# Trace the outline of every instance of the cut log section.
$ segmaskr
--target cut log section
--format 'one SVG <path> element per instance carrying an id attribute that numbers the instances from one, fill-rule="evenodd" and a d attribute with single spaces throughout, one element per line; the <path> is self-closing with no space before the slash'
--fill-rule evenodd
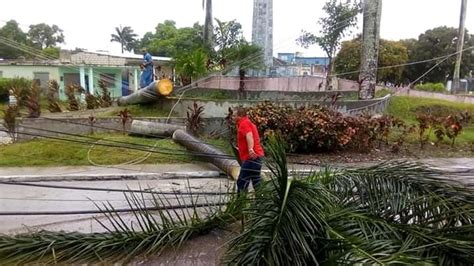
<path id="1" fill-rule="evenodd" d="M 223 152 L 205 143 L 186 132 L 186 131 L 179 129 L 174 132 L 173 136 L 173 140 L 178 143 L 182 145 L 188 149 L 192 151 L 202 153 L 210 156 L 205 157 L 208 161 L 216 166 L 223 171 L 229 176 L 236 180 L 237 180 L 240 170 L 240 166 L 236 160 L 226 159 L 225 157 L 230 156 Z"/>
<path id="2" fill-rule="evenodd" d="M 171 94 L 173 90 L 173 85 L 171 81 L 167 79 L 163 79 L 159 81 L 154 81 L 147 86 L 127 96 L 123 96 L 118 99 L 118 105 L 122 106 L 127 105 L 131 105 L 136 104 L 153 102 L 162 97 L 167 96 Z"/>
<path id="3" fill-rule="evenodd" d="M 164 123 L 144 121 L 137 120 L 133 120 L 131 126 L 131 133 L 135 134 L 147 136 L 156 136 L 171 137 L 176 130 L 186 130 L 185 126 L 176 125 Z"/>

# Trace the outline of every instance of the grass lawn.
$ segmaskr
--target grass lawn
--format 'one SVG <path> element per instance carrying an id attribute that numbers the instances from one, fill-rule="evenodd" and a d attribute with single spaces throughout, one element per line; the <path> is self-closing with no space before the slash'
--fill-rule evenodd
<path id="1" fill-rule="evenodd" d="M 393 96 L 386 112 L 389 114 L 402 119 L 411 124 L 418 124 L 416 117 L 417 110 L 426 109 L 432 110 L 433 114 L 437 114 L 445 116 L 463 111 L 467 111 L 470 112 L 474 120 L 474 105 L 468 104 L 455 103 L 448 101 L 438 100 L 436 99 L 420 98 L 401 96 Z M 455 140 L 457 145 L 469 145 L 474 143 L 474 121 L 471 121 L 470 125 L 465 126 L 459 137 Z M 409 137 L 410 142 L 416 142 L 418 137 L 414 135 Z M 431 139 L 435 139 L 434 134 Z M 447 139 L 445 143 L 448 143 Z"/>
<path id="2" fill-rule="evenodd" d="M 104 117 L 117 116 L 122 109 L 123 111 L 126 107 L 130 112 L 132 117 L 168 117 L 170 110 L 165 110 L 157 103 L 152 103 L 148 104 L 134 105 L 127 106 L 115 107 L 113 111 L 102 113 L 97 117 Z"/>
<path id="3" fill-rule="evenodd" d="M 91 144 L 97 141 L 95 140 L 80 138 L 72 138 L 84 140 L 91 143 L 86 144 L 76 143 L 68 141 L 45 139 L 36 140 L 4 146 L 0 150 L 0 167 L 13 166 L 17 167 L 26 166 L 51 166 L 74 165 L 90 165 L 88 158 L 88 151 L 90 154 L 90 159 L 97 164 L 114 165 L 123 164 L 135 160 L 139 160 L 146 157 L 142 164 L 171 163 L 191 163 L 199 160 L 186 152 L 185 148 L 175 143 L 170 139 L 156 139 L 125 136 L 120 134 L 97 134 L 92 137 L 99 139 L 104 139 L 99 143 L 125 146 L 124 145 L 132 146 L 134 144 L 139 144 L 132 147 L 142 148 L 155 147 L 151 155 L 147 157 L 147 152 L 128 148 L 116 147 L 109 147 Z M 225 142 L 220 140 L 213 140 L 208 142 L 220 147 L 224 146 Z M 125 144 L 114 143 L 106 140 L 125 142 Z"/>

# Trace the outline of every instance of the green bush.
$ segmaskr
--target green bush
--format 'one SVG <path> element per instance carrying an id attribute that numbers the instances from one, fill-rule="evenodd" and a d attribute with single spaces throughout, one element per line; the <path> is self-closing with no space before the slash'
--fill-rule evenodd
<path id="1" fill-rule="evenodd" d="M 433 92 L 439 92 L 441 93 L 446 92 L 446 89 L 443 83 L 427 83 L 425 84 L 419 84 L 415 86 L 416 91 L 417 90 Z"/>
<path id="2" fill-rule="evenodd" d="M 279 107 L 269 102 L 264 102 L 248 110 L 248 115 L 251 120 L 255 122 L 264 141 L 270 136 L 277 134 L 287 143 L 287 151 L 292 152 L 305 153 L 335 151 L 344 149 L 364 151 L 370 151 L 376 142 L 381 141 L 388 144 L 389 135 L 392 128 L 397 127 L 399 128 L 404 127 L 404 123 L 391 117 L 385 116 L 378 118 L 373 118 L 366 116 L 353 117 L 345 116 L 341 113 L 320 106 L 303 107 L 295 109 L 290 107 Z"/>
<path id="3" fill-rule="evenodd" d="M 25 101 L 28 96 L 28 91 L 30 90 L 32 81 L 24 78 L 0 78 L 0 102 L 8 102 L 9 90 L 15 88 L 16 88 L 20 89 L 21 93 L 21 98 Z"/>

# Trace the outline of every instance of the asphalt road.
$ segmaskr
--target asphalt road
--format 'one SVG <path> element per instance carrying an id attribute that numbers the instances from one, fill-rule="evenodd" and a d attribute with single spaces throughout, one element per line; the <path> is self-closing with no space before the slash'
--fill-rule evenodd
<path id="1" fill-rule="evenodd" d="M 103 191 L 94 191 L 36 187 L 0 184 L 0 213 L 13 212 L 53 212 L 98 210 L 96 204 L 100 206 L 105 203 L 110 203 L 115 209 L 130 209 L 125 196 L 131 193 Z M 176 191 L 181 192 L 227 192 L 234 182 L 221 178 L 201 178 L 197 179 L 138 180 L 116 181 L 74 181 L 52 182 L 37 182 L 36 184 L 114 189 L 151 190 L 155 191 L 168 192 Z M 71 215 L 42 215 L 34 216 L 16 215 L 0 216 L 0 233 L 14 234 L 41 229 L 59 231 L 57 230 L 88 232 L 100 232 L 105 230 L 94 218 L 98 218 L 106 222 L 106 218 L 99 214 L 75 214 Z M 207 195 L 201 195 L 192 198 L 188 195 L 160 195 L 167 205 L 189 204 L 193 202 L 206 205 L 210 202 L 224 201 L 225 196 Z M 143 197 L 149 206 L 155 206 L 152 195 L 137 193 L 136 195 Z M 124 213 L 122 214 L 130 223 L 133 219 L 131 214 Z"/>

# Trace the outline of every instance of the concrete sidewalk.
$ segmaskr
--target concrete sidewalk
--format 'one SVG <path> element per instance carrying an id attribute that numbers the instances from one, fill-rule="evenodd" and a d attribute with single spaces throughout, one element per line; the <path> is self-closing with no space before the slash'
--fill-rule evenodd
<path id="1" fill-rule="evenodd" d="M 52 181 L 83 181 L 106 180 L 142 180 L 165 179 L 190 178 L 225 178 L 225 174 L 216 167 L 208 163 L 197 163 L 193 164 L 165 164 L 143 165 L 120 165 L 104 167 L 90 166 L 72 166 L 50 167 L 0 167 L 0 180 L 6 181 L 29 182 Z M 434 168 L 446 172 L 451 175 L 455 175 L 464 181 L 470 184 L 474 184 L 474 158 L 435 158 L 431 159 L 416 160 Z M 295 165 L 288 166 L 288 170 L 303 173 L 320 170 L 320 166 L 308 165 Z M 342 164 L 331 164 L 332 167 L 340 168 L 353 167 L 364 167 L 376 164 L 377 163 L 366 163 Z M 263 172 L 269 172 L 264 166 Z"/>
<path id="2" fill-rule="evenodd" d="M 221 171 L 211 164 L 205 163 L 199 163 L 195 164 L 166 164 L 144 165 L 119 165 L 103 167 L 93 166 L 72 166 L 50 167 L 0 167 L 0 181 L 30 182 L 51 181 L 83 181 L 106 180 L 147 180 L 160 179 L 183 178 L 216 178 L 220 177 Z"/>

